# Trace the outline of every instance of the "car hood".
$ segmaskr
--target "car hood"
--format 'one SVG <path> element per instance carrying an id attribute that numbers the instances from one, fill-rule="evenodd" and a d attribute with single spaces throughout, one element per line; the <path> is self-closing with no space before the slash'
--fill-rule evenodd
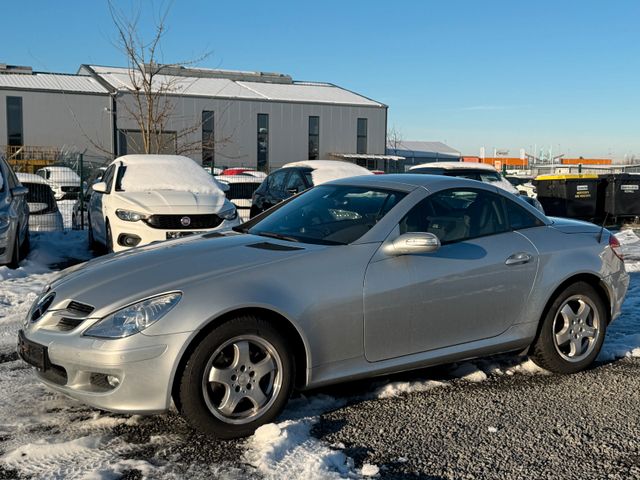
<path id="1" fill-rule="evenodd" d="M 142 213 L 160 213 L 169 214 L 173 213 L 177 214 L 186 213 L 208 213 L 218 211 L 223 204 L 225 199 L 222 195 L 203 194 L 193 193 L 188 191 L 158 190 L 156 191 L 134 192 L 118 192 L 118 196 L 122 202 L 122 206 L 131 208 Z"/>
<path id="2" fill-rule="evenodd" d="M 195 282 L 213 281 L 220 282 L 222 277 L 309 253 L 313 251 L 328 248 L 321 245 L 297 244 L 246 234 L 207 234 L 154 244 L 120 253 L 109 255 L 63 271 L 60 277 L 51 284 L 51 289 L 56 292 L 56 299 L 50 310 L 65 309 L 71 299 L 96 307 L 91 317 L 99 317 L 113 310 L 152 295 L 175 290 L 182 290 Z"/>

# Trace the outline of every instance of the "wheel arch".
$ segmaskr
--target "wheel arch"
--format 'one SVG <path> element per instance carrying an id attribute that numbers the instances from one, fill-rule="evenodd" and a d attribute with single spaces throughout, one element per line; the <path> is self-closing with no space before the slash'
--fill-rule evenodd
<path id="1" fill-rule="evenodd" d="M 562 282 L 552 293 L 547 299 L 545 306 L 538 320 L 538 324 L 535 338 L 531 345 L 527 350 L 529 354 L 535 343 L 535 339 L 539 337 L 541 328 L 544 320 L 551 306 L 557 297 L 560 294 L 571 285 L 580 282 L 584 282 L 592 286 L 599 295 L 605 304 L 606 308 L 607 324 L 611 323 L 612 311 L 611 294 L 606 285 L 599 276 L 593 273 L 585 273 L 587 272 L 573 275 Z"/>
<path id="2" fill-rule="evenodd" d="M 191 338 L 188 344 L 181 354 L 171 380 L 170 388 L 171 397 L 177 403 L 177 391 L 182 373 L 191 354 L 200 342 L 215 328 L 227 321 L 240 316 L 247 315 L 259 316 L 276 325 L 282 326 L 285 339 L 290 342 L 293 347 L 293 352 L 295 367 L 295 376 L 294 383 L 295 387 L 303 387 L 307 382 L 307 369 L 310 364 L 308 345 L 294 323 L 282 314 L 271 309 L 263 307 L 245 307 L 228 311 L 219 316 L 212 319 Z"/>

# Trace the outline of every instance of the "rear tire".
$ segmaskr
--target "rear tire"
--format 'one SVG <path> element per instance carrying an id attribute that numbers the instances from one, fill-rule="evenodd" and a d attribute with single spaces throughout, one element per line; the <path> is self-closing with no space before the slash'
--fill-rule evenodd
<path id="1" fill-rule="evenodd" d="M 30 241 L 30 234 L 28 230 L 25 237 L 25 238 L 21 246 L 20 251 L 20 257 L 23 259 L 27 257 L 29 253 L 31 248 Z"/>
<path id="2" fill-rule="evenodd" d="M 531 358 L 538 366 L 555 373 L 565 374 L 578 372 L 590 366 L 599 353 L 605 337 L 608 318 L 605 302 L 593 286 L 585 282 L 577 282 L 563 291 L 554 299 L 542 321 L 539 333 L 532 346 Z"/>
<path id="3" fill-rule="evenodd" d="M 19 226 L 15 236 L 13 250 L 11 259 L 8 265 L 9 269 L 15 269 L 19 268 L 20 259 L 21 257 L 20 253 L 19 232 Z"/>
<path id="4" fill-rule="evenodd" d="M 235 318 L 220 325 L 203 338 L 190 355 L 179 379 L 176 403 L 181 413 L 197 431 L 222 439 L 232 439 L 251 435 L 259 426 L 273 421 L 283 409 L 291 394 L 295 372 L 294 361 L 285 339 L 270 323 L 258 317 L 248 315 Z"/>

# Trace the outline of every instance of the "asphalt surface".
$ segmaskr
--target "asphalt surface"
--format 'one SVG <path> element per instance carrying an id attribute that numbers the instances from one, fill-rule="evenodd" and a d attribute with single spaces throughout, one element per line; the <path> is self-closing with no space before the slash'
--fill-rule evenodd
<path id="1" fill-rule="evenodd" d="M 380 467 L 380 477 L 392 479 L 621 479 L 640 478 L 640 359 L 628 358 L 574 375 L 532 375 L 494 376 L 478 384 L 455 379 L 447 386 L 394 398 L 357 402 L 322 416 L 314 431 L 315 436 L 333 444 L 344 445 L 344 452 L 355 460 L 356 465 L 371 463 Z"/>

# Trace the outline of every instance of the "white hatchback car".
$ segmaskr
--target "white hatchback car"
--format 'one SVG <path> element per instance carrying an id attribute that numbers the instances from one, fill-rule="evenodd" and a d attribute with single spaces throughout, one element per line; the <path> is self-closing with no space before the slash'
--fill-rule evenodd
<path id="1" fill-rule="evenodd" d="M 73 169 L 65 166 L 48 166 L 38 170 L 34 173 L 43 178 L 53 191 L 56 200 L 69 199 L 76 199 L 80 192 L 81 188 L 81 179 Z"/>
<path id="2" fill-rule="evenodd" d="M 236 208 L 225 196 L 216 180 L 194 161 L 186 157 L 173 155 L 126 155 L 115 160 L 108 166 L 100 182 L 93 184 L 89 205 L 89 241 L 91 245 L 101 244 L 109 251 L 117 251 L 157 241 L 182 237 L 190 234 L 226 230 L 240 223 Z"/>

